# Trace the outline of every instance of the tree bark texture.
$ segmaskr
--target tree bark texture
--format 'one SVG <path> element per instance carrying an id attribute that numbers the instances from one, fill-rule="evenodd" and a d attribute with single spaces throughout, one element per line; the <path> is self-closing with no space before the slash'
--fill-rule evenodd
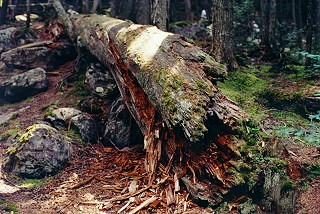
<path id="1" fill-rule="evenodd" d="M 146 152 L 146 162 L 145 166 L 150 176 L 150 183 L 154 180 L 159 160 L 166 166 L 165 171 L 173 170 L 177 176 L 185 182 L 189 191 L 193 196 L 203 198 L 203 193 L 207 196 L 209 203 L 214 206 L 223 201 L 223 195 L 245 183 L 235 166 L 242 161 L 239 149 L 241 141 L 237 140 L 233 134 L 239 126 L 240 121 L 246 120 L 246 116 L 233 102 L 223 95 L 213 83 L 217 80 L 225 77 L 226 71 L 224 66 L 216 62 L 199 48 L 187 43 L 183 37 L 170 33 L 164 32 L 153 26 L 136 25 L 131 22 L 92 14 L 94 15 L 72 15 L 71 19 L 79 45 L 85 47 L 104 64 L 109 67 L 124 100 L 130 112 L 144 135 L 144 145 Z"/>
<path id="2" fill-rule="evenodd" d="M 155 25 L 156 26 L 160 29 L 164 31 L 167 31 L 169 26 L 168 27 L 169 21 L 169 10 L 170 0 L 151 0 L 151 24 Z"/>
<path id="3" fill-rule="evenodd" d="M 150 15 L 150 1 L 148 0 L 137 0 L 135 5 L 136 17 L 136 22 L 139 24 L 148 24 L 152 23 L 150 21 L 151 16 Z"/>
<path id="4" fill-rule="evenodd" d="M 231 71 L 239 67 L 234 56 L 233 29 L 233 1 L 231 0 L 221 1 L 223 0 L 213 0 L 212 15 L 212 22 L 213 20 L 212 32 L 213 37 L 212 44 L 212 53 L 216 61 L 222 63 L 226 64 Z"/>
<path id="5" fill-rule="evenodd" d="M 261 8 L 261 12 L 262 40 L 262 44 L 267 48 L 274 48 L 275 46 L 275 39 L 276 19 L 276 0 L 262 0 L 260 2 Z"/>

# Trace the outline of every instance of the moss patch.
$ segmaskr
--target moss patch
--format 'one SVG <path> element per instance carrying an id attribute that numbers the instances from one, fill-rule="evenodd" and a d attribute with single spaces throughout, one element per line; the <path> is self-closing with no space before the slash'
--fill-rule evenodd
<path id="1" fill-rule="evenodd" d="M 39 187 L 41 186 L 50 180 L 50 178 L 44 178 L 42 179 L 29 179 L 21 180 L 19 183 L 19 187 L 24 188 L 30 188 Z"/>

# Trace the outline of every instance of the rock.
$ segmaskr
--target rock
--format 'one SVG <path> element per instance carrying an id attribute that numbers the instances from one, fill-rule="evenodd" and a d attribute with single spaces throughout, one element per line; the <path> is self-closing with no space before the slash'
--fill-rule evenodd
<path id="1" fill-rule="evenodd" d="M 15 43 L 14 39 L 15 37 L 15 35 L 18 29 L 14 27 L 10 27 L 5 29 L 0 30 L 0 53 L 2 53 L 2 52 L 10 49 L 14 47 Z"/>
<path id="2" fill-rule="evenodd" d="M 12 49 L 6 52 L 2 53 L 0 59 L 5 63 L 7 67 L 21 69 L 31 69 L 35 68 L 40 67 L 48 71 L 50 71 L 67 62 L 75 58 L 77 54 L 72 45 L 61 45 L 56 47 L 48 47 L 44 46 L 36 47 L 25 47 Z"/>
<path id="3" fill-rule="evenodd" d="M 89 91 L 94 95 L 100 98 L 109 99 L 115 98 L 119 93 L 115 82 L 110 73 L 99 64 L 94 64 L 92 62 L 86 72 L 86 77 L 85 84 Z"/>
<path id="4" fill-rule="evenodd" d="M 10 122 L 8 121 L 15 119 L 18 114 L 30 108 L 30 106 L 26 106 L 28 107 L 22 108 L 20 109 L 6 114 L 0 115 L 0 127 L 5 126 Z"/>
<path id="5" fill-rule="evenodd" d="M 129 147 L 139 142 L 143 142 L 142 132 L 137 128 L 137 124 L 135 122 L 131 117 L 129 112 L 123 102 L 121 96 L 112 103 L 109 116 L 106 123 L 104 131 L 103 139 L 105 143 L 111 143 L 118 148 L 121 149 L 125 147 Z"/>
<path id="6" fill-rule="evenodd" d="M 25 99 L 28 97 L 35 95 L 44 91 L 48 89 L 48 83 L 45 70 L 44 70 L 40 68 L 36 68 L 28 71 L 24 73 L 12 76 L 11 78 L 5 81 L 1 84 L 0 85 L 0 99 L 2 98 L 9 101 L 10 102 L 17 102 Z"/>
<path id="7" fill-rule="evenodd" d="M 46 113 L 46 117 L 45 120 L 49 122 L 50 122 L 51 125 L 59 130 L 60 130 L 67 127 L 68 124 L 72 117 L 73 117 L 83 113 L 82 112 L 76 109 L 72 108 L 57 108 L 59 109 L 50 110 Z"/>
<path id="8" fill-rule="evenodd" d="M 49 122 L 56 128 L 60 130 L 69 127 L 69 123 L 70 124 L 70 128 L 78 132 L 83 140 L 86 142 L 95 143 L 98 141 L 99 137 L 98 132 L 99 134 L 99 131 L 96 123 L 92 118 L 80 111 L 76 109 L 72 108 L 59 108 L 48 112 L 45 120 Z"/>
<path id="9" fill-rule="evenodd" d="M 65 166 L 72 152 L 71 144 L 55 129 L 47 125 L 41 124 L 36 124 L 27 128 L 25 133 L 20 136 L 15 142 L 13 147 L 7 149 L 5 158 L 3 164 L 3 168 L 5 172 L 24 178 L 42 178 L 49 175 L 55 174 Z"/>
<path id="10" fill-rule="evenodd" d="M 81 114 L 71 118 L 70 122 L 71 124 L 71 128 L 79 133 L 82 139 L 86 142 L 92 143 L 93 144 L 97 143 L 99 139 L 98 130 L 97 126 L 95 122 L 92 118 L 87 115 L 83 114 Z"/>

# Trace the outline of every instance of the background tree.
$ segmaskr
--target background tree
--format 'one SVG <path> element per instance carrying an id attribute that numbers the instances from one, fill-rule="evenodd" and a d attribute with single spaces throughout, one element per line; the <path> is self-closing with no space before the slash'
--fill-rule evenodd
<path id="1" fill-rule="evenodd" d="M 227 67 L 231 70 L 238 68 L 237 62 L 234 56 L 233 31 L 233 0 L 213 0 L 212 13 L 212 20 L 213 24 L 212 29 L 212 53 L 217 62 L 223 63 L 227 65 Z"/>
<path id="2" fill-rule="evenodd" d="M 265 47 L 270 48 L 274 48 L 276 43 L 275 39 L 276 19 L 276 0 L 261 0 L 260 3 L 261 9 L 261 13 L 262 33 L 262 43 Z"/>
<path id="3" fill-rule="evenodd" d="M 9 0 L 0 0 L 0 25 L 4 24 L 6 21 L 7 12 Z"/>
<path id="4" fill-rule="evenodd" d="M 169 0 L 151 0 L 151 24 L 157 25 L 156 26 L 160 29 L 166 31 L 168 30 L 169 24 L 169 4 L 170 4 Z"/>

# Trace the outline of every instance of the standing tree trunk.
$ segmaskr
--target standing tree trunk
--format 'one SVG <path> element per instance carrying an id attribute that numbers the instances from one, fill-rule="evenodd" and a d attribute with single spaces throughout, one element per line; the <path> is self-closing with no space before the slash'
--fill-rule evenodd
<path id="1" fill-rule="evenodd" d="M 313 41 L 312 40 L 314 32 L 314 26 L 313 7 L 314 7 L 313 0 L 307 0 L 307 22 L 306 39 L 306 46 L 305 48 L 307 52 L 311 54 L 312 52 L 312 45 Z M 307 65 L 310 64 L 310 60 L 307 60 L 306 63 Z"/>
<path id="2" fill-rule="evenodd" d="M 262 24 L 261 22 L 262 28 L 262 44 L 267 48 L 274 48 L 276 43 L 275 40 L 276 19 L 276 0 L 262 0 L 260 1 L 261 9 L 261 16 Z"/>
<path id="3" fill-rule="evenodd" d="M 7 12 L 9 1 L 10 0 L 4 0 L 0 1 L 3 3 L 0 6 L 0 25 L 5 24 L 6 20 Z"/>
<path id="4" fill-rule="evenodd" d="M 315 14 L 316 20 L 316 33 L 315 42 L 316 48 L 319 54 L 320 54 L 320 0 L 316 0 L 316 16 Z"/>
<path id="5" fill-rule="evenodd" d="M 150 1 L 148 0 L 137 0 L 135 4 L 136 20 L 137 23 L 140 24 L 150 24 Z"/>
<path id="6" fill-rule="evenodd" d="M 192 20 L 192 15 L 191 4 L 191 0 L 184 0 L 185 6 L 185 19 L 188 20 Z"/>
<path id="7" fill-rule="evenodd" d="M 296 20 L 297 18 L 297 27 L 299 30 L 302 29 L 302 19 L 301 4 L 301 0 L 297 0 L 297 12 L 296 16 L 297 14 Z M 299 31 L 297 40 L 298 48 L 301 49 L 303 48 L 302 37 L 301 33 Z"/>
<path id="8" fill-rule="evenodd" d="M 296 31 L 297 22 L 296 15 L 296 11 L 295 0 L 292 0 L 292 6 L 291 4 L 292 8 L 291 7 L 292 11 L 292 18 L 293 30 Z"/>
<path id="9" fill-rule="evenodd" d="M 229 70 L 233 70 L 239 67 L 234 56 L 233 30 L 233 0 L 213 0 L 213 9 L 212 18 L 213 22 L 212 31 L 213 38 L 212 43 L 212 53 L 214 57 L 218 62 L 226 64 Z"/>
<path id="10" fill-rule="evenodd" d="M 28 0 L 26 1 L 27 5 L 27 9 L 26 13 L 27 11 L 27 16 L 26 27 L 29 28 L 30 27 L 31 19 L 30 15 L 30 11 L 31 7 L 30 9 L 31 5 L 30 6 L 31 2 L 30 1 L 32 0 Z"/>
<path id="11" fill-rule="evenodd" d="M 168 0 L 151 0 L 151 22 L 152 24 L 157 26 L 160 30 L 166 31 L 168 30 L 169 18 L 169 9 L 170 1 Z"/>

